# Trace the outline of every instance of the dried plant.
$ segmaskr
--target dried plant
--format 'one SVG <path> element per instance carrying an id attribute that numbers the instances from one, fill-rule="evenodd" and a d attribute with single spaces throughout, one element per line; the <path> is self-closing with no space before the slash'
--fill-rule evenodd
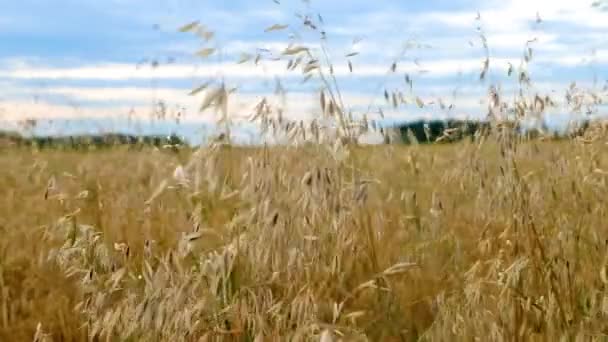
<path id="1" fill-rule="evenodd" d="M 498 86 L 490 85 L 489 115 L 492 119 L 492 132 L 454 145 L 357 146 L 357 139 L 375 124 L 365 116 L 350 115 L 343 100 L 326 43 L 315 53 L 311 47 L 292 43 L 281 54 L 289 69 L 301 68 L 305 80 L 315 78 L 323 86 L 319 93 L 320 116 L 309 121 L 293 121 L 268 97 L 255 104 L 251 119 L 268 135 L 286 137 L 285 144 L 244 148 L 231 144 L 230 97 L 237 91 L 223 80 L 211 80 L 190 92 L 202 98 L 201 110 L 216 110 L 223 134 L 198 149 L 172 152 L 156 148 L 138 152 L 119 147 L 95 152 L 8 149 L 0 155 L 0 329 L 0 340 L 217 341 L 319 340 L 323 341 L 464 340 L 603 340 L 608 332 L 608 275 L 607 232 L 602 228 L 608 216 L 606 198 L 608 170 L 606 124 L 593 123 L 576 139 L 560 141 L 521 139 L 513 133 L 522 119 L 543 114 L 555 102 L 546 95 L 524 92 L 532 82 L 525 67 L 533 55 L 527 43 L 518 79 L 520 89 L 512 102 L 505 101 Z M 405 88 L 382 94 L 390 105 L 423 107 L 431 105 L 415 94 L 412 79 L 407 74 Z M 606 93 L 585 91 L 573 85 L 566 96 L 572 108 L 595 110 Z M 207 45 L 197 55 L 207 59 L 221 50 L 212 31 L 195 21 L 180 30 L 198 35 Z M 325 39 L 322 16 L 302 15 L 302 26 Z M 480 76 L 485 81 L 492 69 L 486 40 L 480 32 L 486 53 Z M 239 62 L 260 62 L 264 55 L 244 54 Z M 266 32 L 280 32 L 291 27 L 280 23 L 267 27 Z M 392 60 L 387 72 L 397 74 L 398 64 Z M 345 56 L 354 73 L 354 52 Z M 458 133 L 446 130 L 443 141 Z"/>

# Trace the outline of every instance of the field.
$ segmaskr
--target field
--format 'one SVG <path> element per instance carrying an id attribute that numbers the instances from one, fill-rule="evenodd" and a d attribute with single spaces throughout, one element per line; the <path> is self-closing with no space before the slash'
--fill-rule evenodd
<path id="1" fill-rule="evenodd" d="M 608 336 L 607 211 L 608 156 L 605 141 L 531 141 L 510 145 L 490 137 L 485 141 L 429 146 L 385 145 L 334 149 L 323 146 L 253 148 L 218 146 L 178 153 L 156 149 L 133 151 L 121 147 L 92 152 L 8 148 L 0 151 L 0 341 L 158 340 L 185 341 L 259 341 L 282 340 L 362 341 L 459 340 L 603 340 Z"/>

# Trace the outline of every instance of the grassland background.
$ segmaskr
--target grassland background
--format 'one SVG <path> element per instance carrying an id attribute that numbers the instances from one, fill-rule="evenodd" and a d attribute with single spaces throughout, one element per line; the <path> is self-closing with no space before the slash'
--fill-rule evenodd
<path id="1" fill-rule="evenodd" d="M 463 142 L 444 146 L 356 146 L 344 160 L 336 161 L 324 147 L 223 148 L 177 154 L 155 149 L 133 151 L 122 148 L 89 152 L 4 148 L 0 153 L 0 341 L 42 340 L 225 340 L 399 340 L 505 340 L 604 339 L 607 333 L 608 298 L 606 273 L 608 156 L 604 142 L 528 141 L 511 150 L 491 139 L 484 143 Z M 199 159 L 194 172 L 175 173 L 176 167 Z M 163 192 L 157 191 L 160 184 L 168 180 Z M 98 239 L 80 224 L 99 234 Z"/>

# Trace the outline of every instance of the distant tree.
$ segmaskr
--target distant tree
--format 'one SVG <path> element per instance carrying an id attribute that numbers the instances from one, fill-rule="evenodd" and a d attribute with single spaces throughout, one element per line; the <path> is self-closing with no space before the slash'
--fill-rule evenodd
<path id="1" fill-rule="evenodd" d="M 168 148 L 176 152 L 179 147 L 189 145 L 186 141 L 180 137 L 174 134 L 168 136 L 160 135 L 151 135 L 141 136 L 118 134 L 96 135 L 49 136 L 34 136 L 27 138 L 22 136 L 18 133 L 0 131 L 0 147 L 11 146 L 28 146 L 42 149 L 45 148 L 74 149 L 78 150 L 95 148 L 96 149 L 124 145 L 139 148 L 146 146 L 152 146 L 160 148 Z"/>
<path id="2" fill-rule="evenodd" d="M 395 127 L 401 132 L 402 141 L 407 144 L 415 142 L 423 143 L 444 142 L 442 143 L 459 141 L 468 137 L 472 140 L 481 135 L 487 134 L 490 129 L 490 124 L 485 122 L 466 120 L 434 120 L 426 121 L 421 120 L 402 124 Z"/>

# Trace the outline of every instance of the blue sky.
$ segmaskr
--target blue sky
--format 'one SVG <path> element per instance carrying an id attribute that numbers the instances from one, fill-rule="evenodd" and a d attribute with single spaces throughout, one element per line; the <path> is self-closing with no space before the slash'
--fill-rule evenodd
<path id="1" fill-rule="evenodd" d="M 245 116 L 262 96 L 271 95 L 275 85 L 275 76 L 279 76 L 288 92 L 285 111 L 292 118 L 306 120 L 318 114 L 318 82 L 301 83 L 302 73 L 286 73 L 285 62 L 262 61 L 259 66 L 235 63 L 243 52 L 255 53 L 257 47 L 279 52 L 289 44 L 290 34 L 298 33 L 299 42 L 313 48 L 319 45 L 318 35 L 305 30 L 294 13 L 322 14 L 330 52 L 346 104 L 355 111 L 383 104 L 384 84 L 388 89 L 404 88 L 403 76 L 407 73 L 414 81 L 415 94 L 429 104 L 422 110 L 407 105 L 395 110 L 386 107 L 386 120 L 401 121 L 418 117 L 459 116 L 481 116 L 488 105 L 482 102 L 490 84 L 499 84 L 506 94 L 512 94 L 517 84 L 515 77 L 507 77 L 508 63 L 519 66 L 526 41 L 536 38 L 533 58 L 529 67 L 534 86 L 529 92 L 553 95 L 559 101 L 571 81 L 586 87 L 603 87 L 608 77 L 608 13 L 591 7 L 591 0 L 435 1 L 335 1 L 269 0 L 248 1 L 160 0 L 22 0 L 3 2 L 0 6 L 0 122 L 8 127 L 27 118 L 53 121 L 53 132 L 71 131 L 92 127 L 133 131 L 135 122 L 151 130 L 182 130 L 188 135 L 199 134 L 192 127 L 212 124 L 215 119 L 212 113 L 198 113 L 201 97 L 187 96 L 189 90 L 207 80 L 222 76 L 239 90 L 230 112 L 237 118 Z M 208 44 L 222 53 L 203 60 L 192 55 L 201 48 L 202 42 L 192 35 L 177 32 L 178 27 L 197 19 L 216 35 Z M 164 100 L 170 112 L 184 112 L 179 125 L 151 120 L 150 114 L 157 100 Z M 480 24 L 487 38 L 491 57 L 489 78 L 484 82 L 478 81 L 484 55 L 476 27 Z M 397 74 L 385 78 L 386 70 L 409 42 L 409 49 L 399 60 Z M 360 53 L 352 59 L 354 73 L 348 73 L 345 55 L 353 50 Z M 264 29 L 274 24 L 287 24 L 289 29 L 265 33 Z M 434 103 L 439 99 L 454 106 L 450 111 L 440 110 Z M 149 61 L 160 62 L 158 67 L 150 68 Z M 479 11 L 482 21 L 475 21 Z"/>

